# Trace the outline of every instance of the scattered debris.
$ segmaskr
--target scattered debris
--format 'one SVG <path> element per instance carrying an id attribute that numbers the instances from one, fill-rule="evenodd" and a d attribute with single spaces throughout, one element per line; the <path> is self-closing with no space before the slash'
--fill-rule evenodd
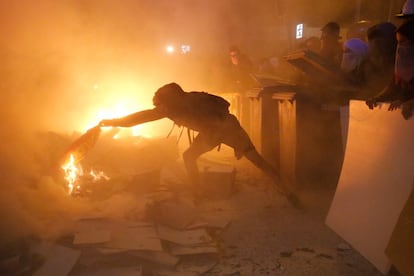
<path id="1" fill-rule="evenodd" d="M 225 199 L 230 197 L 234 193 L 235 189 L 234 184 L 235 176 L 236 172 L 234 167 L 229 165 L 210 164 L 203 167 L 200 173 L 202 181 L 201 182 L 201 188 L 203 195 L 209 198 L 218 199 Z"/>
<path id="2" fill-rule="evenodd" d="M 167 226 L 171 227 L 175 229 L 185 229 L 189 227 L 193 222 L 195 222 L 199 215 L 199 212 L 193 202 L 187 199 L 183 198 L 179 198 L 172 194 L 169 198 L 161 199 L 155 199 L 148 203 L 146 209 L 147 219 L 151 220 L 158 224 Z"/>
<path id="3" fill-rule="evenodd" d="M 100 219 L 91 219 L 89 220 L 81 220 L 77 222 L 73 243 L 74 245 L 89 244 L 97 244 L 111 241 L 111 234 L 110 230 L 106 227 Z"/>
<path id="4" fill-rule="evenodd" d="M 158 226 L 157 228 L 158 236 L 160 239 L 175 243 L 181 245 L 193 246 L 196 245 L 201 245 L 212 242 L 212 239 L 205 229 L 200 229 L 186 230 L 182 231 L 173 229 L 165 226 Z"/>
<path id="5" fill-rule="evenodd" d="M 239 222 L 238 213 L 232 213 L 234 206 L 222 205 L 220 199 L 225 199 L 234 194 L 234 167 L 226 164 L 208 164 L 203 166 L 204 191 L 210 199 L 218 199 L 219 208 L 216 203 L 199 206 L 195 206 L 186 189 L 182 194 L 178 189 L 181 177 L 164 179 L 164 184 L 160 186 L 160 162 L 153 160 L 140 169 L 139 165 L 140 153 L 148 151 L 141 146 L 131 147 L 131 144 L 119 147 L 112 141 L 105 141 L 111 146 L 102 154 L 95 152 L 92 163 L 98 163 L 103 168 L 111 169 L 111 180 L 90 186 L 90 192 L 75 199 L 104 202 L 101 206 L 113 207 L 113 201 L 105 200 L 122 192 L 132 196 L 127 198 L 135 203 L 143 210 L 143 216 L 129 213 L 130 208 L 122 208 L 123 217 L 115 221 L 109 212 L 98 212 L 104 208 L 91 209 L 89 214 L 77 215 L 78 220 L 72 232 L 63 238 L 51 243 L 42 243 L 33 247 L 33 253 L 37 266 L 29 266 L 38 268 L 34 275 L 95 275 L 99 276 L 114 275 L 164 275 L 168 276 L 219 275 L 270 275 L 291 273 L 299 261 L 309 266 L 317 263 L 334 264 L 335 245 L 332 252 L 320 253 L 322 250 L 303 247 L 293 250 L 292 244 L 280 244 L 281 234 L 274 229 L 264 232 L 275 247 L 265 252 L 266 258 L 256 258 L 256 243 L 253 250 L 249 239 L 238 235 L 227 235 L 237 227 L 229 227 L 230 223 L 235 224 Z M 17 255 L 1 261 L 12 267 L 20 265 L 21 256 Z M 350 251 L 351 247 L 344 243 L 337 246 L 336 251 Z M 276 208 L 271 210 L 269 204 L 266 213 L 278 212 Z M 116 202 L 124 203 L 126 198 L 122 196 Z M 246 211 L 236 204 L 237 210 Z M 246 205 L 246 201 L 233 203 Z M 106 162 L 104 156 L 112 156 Z M 278 253 L 281 248 L 289 249 Z M 255 232 L 249 230 L 247 236 Z M 346 263 L 350 268 L 354 264 Z M 228 236 L 233 236 L 229 241 Z"/>
<path id="6" fill-rule="evenodd" d="M 160 239 L 158 239 L 156 231 L 154 227 L 133 227 L 129 228 L 125 227 L 116 227 L 112 232 L 111 237 L 111 241 L 103 244 L 102 247 L 116 249 L 141 250 L 163 251 Z"/>
<path id="7" fill-rule="evenodd" d="M 35 252 L 44 257 L 45 261 L 43 265 L 39 269 L 34 272 L 33 276 L 47 276 L 51 275 L 58 276 L 63 276 L 68 275 L 79 258 L 81 253 L 81 251 L 61 246 L 61 245 L 44 242 L 38 244 L 33 248 L 33 252 Z"/>

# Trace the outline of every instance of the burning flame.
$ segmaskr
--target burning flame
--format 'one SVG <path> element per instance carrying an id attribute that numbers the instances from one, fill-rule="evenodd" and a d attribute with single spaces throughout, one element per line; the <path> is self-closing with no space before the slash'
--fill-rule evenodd
<path id="1" fill-rule="evenodd" d="M 64 177 L 68 184 L 68 190 L 69 194 L 72 194 L 76 182 L 79 177 L 79 175 L 83 175 L 82 168 L 76 165 L 74 155 L 70 154 L 69 160 L 64 164 L 61 167 L 65 173 L 65 177 Z"/>
<path id="2" fill-rule="evenodd" d="M 131 79 L 123 77 L 107 79 L 101 83 L 95 82 L 89 84 L 89 89 L 94 90 L 92 94 L 99 93 L 106 96 L 108 102 L 96 102 L 96 99 L 92 102 L 99 105 L 89 107 L 90 113 L 84 114 L 77 121 L 77 128 L 84 132 L 88 132 L 96 127 L 98 122 L 104 119 L 109 119 L 122 117 L 137 111 L 152 108 L 152 99 L 154 88 L 147 85 L 142 86 L 141 82 L 137 82 L 135 77 Z M 69 147 L 60 163 L 60 167 L 64 172 L 64 178 L 67 184 L 69 194 L 84 192 L 82 187 L 86 184 L 100 180 L 110 180 L 103 172 L 91 171 L 85 169 L 85 175 L 80 162 L 92 146 L 94 146 L 95 140 L 89 143 L 88 139 L 85 140 L 75 141 L 73 148 Z M 164 126 L 148 124 L 149 125 L 138 125 L 126 128 L 98 127 L 105 133 L 106 137 L 112 137 L 113 139 L 128 138 L 132 136 L 148 138 L 154 136 L 154 133 L 161 133 L 160 129 L 164 129 L 167 133 L 171 125 L 169 122 L 168 125 Z M 112 91 L 122 91 L 122 93 L 116 93 Z M 97 139 L 95 134 L 92 138 Z M 145 94 L 144 91 L 151 91 Z"/>
<path id="3" fill-rule="evenodd" d="M 80 164 L 76 164 L 74 154 L 70 154 L 69 158 L 67 162 L 61 166 L 65 174 L 64 178 L 67 182 L 68 194 L 71 195 L 81 191 L 81 178 L 84 174 L 83 170 Z M 101 180 L 102 179 L 107 180 L 111 179 L 102 171 L 98 171 L 92 170 L 89 173 L 90 178 L 94 182 Z"/>
<path id="4" fill-rule="evenodd" d="M 93 180 L 96 181 L 100 180 L 101 179 L 109 180 L 110 178 L 104 174 L 105 173 L 101 171 L 97 172 L 93 170 L 91 170 L 89 174 L 90 174 L 91 177 L 92 175 Z"/>

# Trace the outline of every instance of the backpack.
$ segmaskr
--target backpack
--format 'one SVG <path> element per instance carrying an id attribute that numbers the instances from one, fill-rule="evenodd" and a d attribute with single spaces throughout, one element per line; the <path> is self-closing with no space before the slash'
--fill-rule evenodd
<path id="1" fill-rule="evenodd" d="M 215 95 L 204 92 L 189 92 L 188 95 L 190 100 L 190 104 L 197 107 L 197 114 L 203 116 L 210 117 L 214 117 L 222 119 L 229 114 L 229 109 L 230 103 L 223 98 Z"/>
<path id="2" fill-rule="evenodd" d="M 229 110 L 230 103 L 221 97 L 204 92 L 191 92 L 186 92 L 184 98 L 181 98 L 181 100 L 185 99 L 185 105 L 177 104 L 177 101 L 180 101 L 180 97 L 170 98 L 168 102 L 169 116 L 174 122 L 173 126 L 167 136 L 168 138 L 173 130 L 175 125 L 179 126 L 183 125 L 187 127 L 187 133 L 190 145 L 194 139 L 194 134 L 193 130 L 199 131 L 201 125 L 207 126 L 205 125 L 213 121 L 218 121 L 222 120 L 230 113 Z M 182 134 L 183 127 L 177 141 L 178 142 Z"/>

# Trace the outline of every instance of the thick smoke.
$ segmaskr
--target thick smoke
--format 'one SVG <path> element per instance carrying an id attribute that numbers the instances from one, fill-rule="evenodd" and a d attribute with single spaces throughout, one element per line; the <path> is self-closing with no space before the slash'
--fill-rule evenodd
<path id="1" fill-rule="evenodd" d="M 221 71 L 218 67 L 226 57 L 229 44 L 238 44 L 255 60 L 275 53 L 280 54 L 285 53 L 289 47 L 290 34 L 286 25 L 306 15 L 305 11 L 321 12 L 324 16 L 314 14 L 313 18 L 340 19 L 342 13 L 334 2 L 325 0 L 323 5 L 315 5 L 314 1 L 250 1 L 230 0 L 204 1 L 182 0 L 178 1 L 96 0 L 41 1 L 19 0 L 0 2 L 0 56 L 2 61 L 0 80 L 2 99 L 1 117 L 2 123 L 0 154 L 0 204 L 1 236 L 4 242 L 20 236 L 35 234 L 55 236 L 65 231 L 67 221 L 84 212 L 88 212 L 94 207 L 70 198 L 49 174 L 55 156 L 62 148 L 50 148 L 50 132 L 61 133 L 81 132 L 97 123 L 101 119 L 99 111 L 123 104 L 125 113 L 153 106 L 151 100 L 153 93 L 160 85 L 173 81 L 180 83 L 185 90 L 207 90 L 215 86 L 213 76 Z M 179 55 L 169 56 L 164 51 L 165 43 L 189 43 L 194 49 L 188 56 Z M 344 11 L 347 16 L 353 13 L 354 5 L 347 5 Z M 165 135 L 168 130 L 161 128 L 160 133 Z"/>
<path id="2" fill-rule="evenodd" d="M 0 176 L 1 189 L 0 198 L 1 241 L 0 246 L 19 237 L 33 235 L 54 238 L 68 230 L 72 221 L 97 207 L 69 197 L 61 184 L 53 176 L 57 158 L 69 141 L 64 141 L 60 134 L 84 131 L 87 124 L 97 124 L 99 110 L 121 102 L 129 103 L 129 111 L 151 107 L 152 93 L 159 85 L 172 80 L 162 63 L 163 53 L 155 54 L 154 48 L 160 47 L 157 36 L 150 34 L 157 33 L 157 10 L 136 1 L 123 1 L 121 6 L 117 1 L 2 1 L 0 5 L 2 37 L 0 38 L 2 106 L 1 112 L 2 118 Z M 128 208 L 115 203 L 111 212 L 123 212 Z M 131 202 L 126 195 L 122 202 Z"/>

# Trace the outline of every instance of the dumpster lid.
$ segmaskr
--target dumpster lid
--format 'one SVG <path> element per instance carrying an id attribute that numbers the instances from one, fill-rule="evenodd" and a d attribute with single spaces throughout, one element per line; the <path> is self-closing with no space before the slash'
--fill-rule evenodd
<path id="1" fill-rule="evenodd" d="M 294 84 L 276 84 L 278 85 L 269 86 L 261 88 L 254 88 L 249 90 L 246 95 L 249 97 L 257 98 L 267 96 L 272 96 L 276 94 L 291 94 L 289 95 L 295 94 L 301 91 L 303 88 Z"/>
<path id="2" fill-rule="evenodd" d="M 272 77 L 264 75 L 256 74 L 251 74 L 251 76 L 258 86 L 258 88 L 262 88 L 275 86 L 279 86 L 288 85 L 293 86 L 296 84 L 291 81 L 275 77 L 272 76 Z"/>
<path id="3" fill-rule="evenodd" d="M 325 83 L 328 78 L 334 82 L 342 80 L 342 73 L 339 67 L 333 64 L 326 60 L 318 54 L 308 50 L 299 50 L 290 53 L 284 57 L 286 61 L 294 66 L 315 80 Z"/>

